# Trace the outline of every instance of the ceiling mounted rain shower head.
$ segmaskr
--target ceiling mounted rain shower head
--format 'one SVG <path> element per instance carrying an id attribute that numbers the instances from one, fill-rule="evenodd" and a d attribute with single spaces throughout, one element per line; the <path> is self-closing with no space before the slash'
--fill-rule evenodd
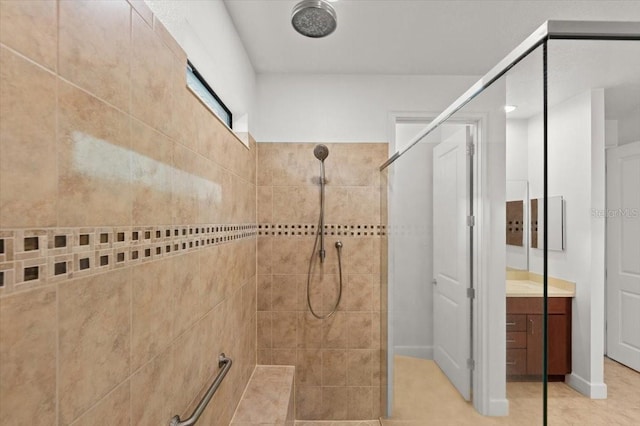
<path id="1" fill-rule="evenodd" d="M 322 162 L 328 157 L 329 151 L 327 147 L 324 145 L 320 144 L 315 147 L 313 152 L 315 157 Z"/>
<path id="2" fill-rule="evenodd" d="M 337 16 L 334 8 L 325 0 L 303 0 L 294 7 L 292 14 L 291 23 L 296 31 L 305 36 L 313 38 L 319 38 L 327 36 L 333 32 L 337 26 Z"/>

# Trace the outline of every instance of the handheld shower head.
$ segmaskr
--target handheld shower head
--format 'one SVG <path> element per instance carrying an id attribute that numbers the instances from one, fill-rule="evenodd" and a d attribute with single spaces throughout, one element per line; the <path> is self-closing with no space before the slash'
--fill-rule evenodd
<path id="1" fill-rule="evenodd" d="M 328 157 L 329 151 L 327 147 L 324 145 L 320 144 L 315 147 L 313 152 L 315 157 L 322 162 Z"/>

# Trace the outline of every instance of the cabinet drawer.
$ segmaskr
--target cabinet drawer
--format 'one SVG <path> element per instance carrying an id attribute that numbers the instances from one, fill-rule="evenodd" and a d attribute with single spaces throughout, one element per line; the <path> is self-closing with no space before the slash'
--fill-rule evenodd
<path id="1" fill-rule="evenodd" d="M 506 349 L 523 349 L 527 347 L 527 336 L 526 332 L 522 331 L 523 332 L 507 332 L 506 337 Z"/>
<path id="2" fill-rule="evenodd" d="M 510 332 L 516 331 L 527 332 L 526 315 L 520 314 L 506 314 L 506 332 Z"/>
<path id="3" fill-rule="evenodd" d="M 506 375 L 527 375 L 526 349 L 507 349 L 506 356 Z"/>

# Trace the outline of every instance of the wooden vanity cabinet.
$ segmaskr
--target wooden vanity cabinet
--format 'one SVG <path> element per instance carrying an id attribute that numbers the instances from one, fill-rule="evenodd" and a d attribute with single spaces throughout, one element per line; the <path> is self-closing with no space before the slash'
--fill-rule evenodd
<path id="1" fill-rule="evenodd" d="M 543 330 L 543 312 L 542 298 L 532 297 L 508 297 L 507 302 L 506 334 L 507 350 L 507 376 L 512 380 L 520 376 L 542 376 L 543 348 L 542 334 Z M 564 380 L 564 375 L 571 373 L 571 298 L 548 298 L 548 305 L 548 374 L 550 380 Z"/>

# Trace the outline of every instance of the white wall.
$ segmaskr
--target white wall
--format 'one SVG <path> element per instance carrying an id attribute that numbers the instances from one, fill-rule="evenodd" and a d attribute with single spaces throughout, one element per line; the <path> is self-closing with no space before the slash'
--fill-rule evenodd
<path id="1" fill-rule="evenodd" d="M 413 148 L 409 154 L 399 159 L 389 170 L 389 288 L 393 293 L 390 299 L 389 313 L 390 323 L 389 334 L 392 338 L 393 354 L 429 359 L 433 359 L 433 287 L 431 280 L 433 276 L 432 199 L 433 192 L 432 155 L 433 147 L 442 140 L 441 135 L 443 128 L 452 125 L 443 125 L 430 134 Z M 425 127 L 425 123 L 399 123 L 396 127 L 395 140 L 399 147 L 405 145 L 410 141 Z"/>
<path id="2" fill-rule="evenodd" d="M 631 111 L 626 115 L 618 120 L 618 137 L 619 145 L 622 145 L 639 141 L 638 137 L 640 134 L 640 107 L 639 107 Z"/>
<path id="3" fill-rule="evenodd" d="M 255 95 L 256 75 L 246 51 L 222 0 L 210 0 L 206 1 L 192 0 L 173 1 L 153 0 L 144 0 L 184 50 L 190 60 L 217 94 L 232 112 L 234 132 L 253 132 L 253 124 L 249 125 L 249 117 L 254 120 L 253 107 Z"/>
<path id="4" fill-rule="evenodd" d="M 549 112 L 548 144 L 549 150 L 548 159 L 549 196 L 561 195 L 565 198 L 566 218 L 566 251 L 548 251 L 549 275 L 576 283 L 576 296 L 573 303 L 572 342 L 572 373 L 568 382 L 579 391 L 594 398 L 606 398 L 606 386 L 603 381 L 604 273 L 604 220 L 592 217 L 591 208 L 604 209 L 605 156 L 604 151 L 605 126 L 604 113 L 604 93 L 601 88 L 577 95 L 551 108 Z M 537 116 L 529 120 L 528 143 L 530 197 L 537 198 L 543 195 L 542 166 L 542 116 Z M 530 271 L 541 274 L 543 266 L 543 252 L 538 249 L 530 249 Z"/>
<path id="5" fill-rule="evenodd" d="M 257 93 L 254 124 L 252 132 L 258 142 L 386 142 L 390 140 L 388 115 L 395 111 L 433 111 L 440 112 L 476 81 L 477 77 L 459 76 L 334 75 L 289 74 L 258 74 Z"/>
<path id="6" fill-rule="evenodd" d="M 506 178 L 507 182 L 506 191 L 506 201 L 513 201 L 522 200 L 528 204 L 528 161 L 527 157 L 528 149 L 528 121 L 525 119 L 508 119 L 506 123 Z M 524 270 L 528 270 L 528 247 L 529 243 L 528 234 L 528 225 L 526 225 L 523 240 L 523 246 L 518 246 L 506 245 L 506 264 L 509 268 Z M 523 223 L 528 224 L 528 212 L 526 207 L 523 213 Z"/>

